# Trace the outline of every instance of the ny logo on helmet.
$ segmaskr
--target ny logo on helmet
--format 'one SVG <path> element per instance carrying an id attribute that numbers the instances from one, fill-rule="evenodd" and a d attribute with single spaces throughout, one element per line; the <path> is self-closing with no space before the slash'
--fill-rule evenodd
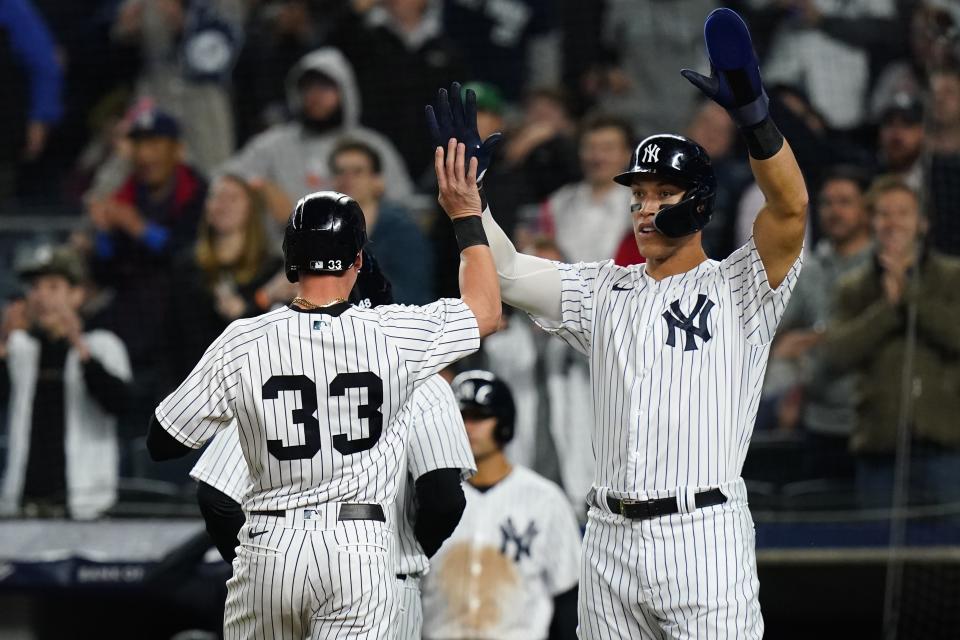
<path id="1" fill-rule="evenodd" d="M 678 300 L 671 303 L 669 311 L 664 311 L 662 316 L 667 323 L 669 331 L 666 342 L 667 346 L 674 347 L 676 340 L 675 333 L 678 329 L 686 333 L 684 351 L 698 350 L 694 337 L 699 337 L 705 343 L 712 338 L 707 325 L 710 311 L 715 304 L 703 294 L 699 294 L 696 302 L 690 314 L 686 315 L 681 311 Z M 694 326 L 694 318 L 698 323 Z"/>
<path id="2" fill-rule="evenodd" d="M 643 162 L 646 163 L 655 163 L 659 162 L 659 156 L 660 148 L 658 145 L 651 143 L 645 147 L 644 151 Z"/>

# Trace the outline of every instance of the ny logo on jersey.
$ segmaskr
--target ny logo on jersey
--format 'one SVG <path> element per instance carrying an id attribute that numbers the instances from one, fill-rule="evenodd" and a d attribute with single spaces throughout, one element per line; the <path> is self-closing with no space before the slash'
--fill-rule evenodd
<path id="1" fill-rule="evenodd" d="M 534 522 L 530 521 L 525 531 L 520 533 L 509 516 L 506 521 L 500 525 L 500 529 L 502 538 L 500 550 L 500 553 L 508 557 L 512 555 L 514 562 L 519 562 L 523 555 L 530 557 L 533 540 L 538 532 Z M 512 546 L 514 552 L 510 552 Z"/>
<path id="2" fill-rule="evenodd" d="M 709 300 L 705 294 L 699 294 L 695 306 L 688 316 L 680 310 L 679 300 L 670 303 L 670 311 L 664 311 L 662 315 L 668 326 L 667 346 L 674 347 L 676 338 L 675 333 L 677 329 L 686 332 L 684 351 L 693 351 L 698 349 L 695 337 L 701 338 L 704 343 L 711 339 L 711 335 L 707 326 L 710 312 L 715 303 Z M 696 318 L 697 325 L 693 325 Z"/>
<path id="3" fill-rule="evenodd" d="M 652 143 L 646 146 L 644 150 L 643 163 L 655 163 L 659 162 L 659 157 L 660 147 L 657 145 Z"/>

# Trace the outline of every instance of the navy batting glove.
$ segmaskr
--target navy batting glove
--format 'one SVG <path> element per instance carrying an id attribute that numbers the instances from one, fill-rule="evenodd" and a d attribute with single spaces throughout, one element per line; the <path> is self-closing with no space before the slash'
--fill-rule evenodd
<path id="1" fill-rule="evenodd" d="M 747 26 L 737 13 L 727 8 L 713 10 L 706 20 L 704 30 L 704 37 L 712 71 L 711 76 L 707 77 L 688 69 L 680 70 L 683 76 L 707 96 L 726 109 L 739 127 L 750 127 L 764 121 L 769 116 L 769 99 L 762 85 L 758 61 Z"/>
<path id="2" fill-rule="evenodd" d="M 427 105 L 425 109 L 428 128 L 436 146 L 446 147 L 449 138 L 454 138 L 466 146 L 468 163 L 472 156 L 478 158 L 478 184 L 481 180 L 489 167 L 494 149 L 503 136 L 499 133 L 494 133 L 485 140 L 481 140 L 477 126 L 476 94 L 468 89 L 465 93 L 465 98 L 461 101 L 461 84 L 454 81 L 449 92 L 445 89 L 439 89 L 436 106 Z"/>

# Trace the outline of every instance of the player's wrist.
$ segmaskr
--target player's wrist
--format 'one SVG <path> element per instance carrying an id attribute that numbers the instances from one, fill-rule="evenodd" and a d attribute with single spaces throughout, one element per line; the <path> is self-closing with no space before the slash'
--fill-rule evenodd
<path id="1" fill-rule="evenodd" d="M 480 245 L 490 246 L 483 227 L 481 215 L 477 212 L 458 216 L 451 219 L 453 224 L 458 246 L 461 252 L 470 247 Z"/>
<path id="2" fill-rule="evenodd" d="M 785 142 L 784 137 L 770 117 L 766 116 L 763 120 L 754 125 L 740 128 L 741 133 L 747 145 L 750 156 L 757 160 L 766 160 L 777 154 L 782 148 Z"/>

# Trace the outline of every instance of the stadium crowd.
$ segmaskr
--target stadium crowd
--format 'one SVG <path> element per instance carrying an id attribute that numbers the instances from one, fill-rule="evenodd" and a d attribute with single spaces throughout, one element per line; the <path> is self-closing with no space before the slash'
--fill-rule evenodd
<path id="1" fill-rule="evenodd" d="M 719 178 L 716 212 L 703 237 L 710 258 L 721 259 L 747 240 L 760 195 L 729 117 L 680 78 L 678 68 L 704 60 L 701 25 L 715 0 L 560 2 L 539 0 L 94 0 L 87 2 L 0 0 L 0 67 L 8 80 L 0 107 L 0 191 L 3 309 L 0 386 L 5 402 L 0 504 L 7 515 L 92 517 L 123 511 L 124 498 L 145 499 L 136 478 L 158 479 L 190 496 L 189 464 L 153 466 L 144 453 L 143 437 L 152 410 L 231 320 L 264 312 L 293 298 L 279 258 L 281 232 L 295 201 L 312 190 L 337 189 L 357 199 L 367 217 L 372 250 L 403 304 L 456 294 L 453 230 L 439 211 L 423 109 L 438 88 L 462 79 L 477 92 L 481 135 L 505 133 L 484 184 L 498 222 L 524 250 L 558 260 L 640 262 L 628 216 L 630 190 L 613 183 L 639 138 L 662 131 L 683 132 L 707 148 Z M 960 501 L 960 293 L 960 109 L 960 4 L 934 0 L 743 0 L 731 3 L 752 23 L 775 118 L 796 153 L 813 196 L 804 270 L 774 346 L 758 422 L 758 442 L 791 443 L 748 458 L 745 475 L 776 496 L 784 483 L 814 480 L 848 484 L 859 506 L 878 506 L 890 500 L 899 423 L 909 424 L 916 501 Z M 592 473 L 587 362 L 516 313 L 506 313 L 502 330 L 487 340 L 476 362 L 509 382 L 517 401 L 517 428 L 507 456 L 560 484 L 581 519 Z M 910 383 L 903 383 L 905 353 L 911 353 Z M 95 457 L 95 466 L 70 462 Z"/>

